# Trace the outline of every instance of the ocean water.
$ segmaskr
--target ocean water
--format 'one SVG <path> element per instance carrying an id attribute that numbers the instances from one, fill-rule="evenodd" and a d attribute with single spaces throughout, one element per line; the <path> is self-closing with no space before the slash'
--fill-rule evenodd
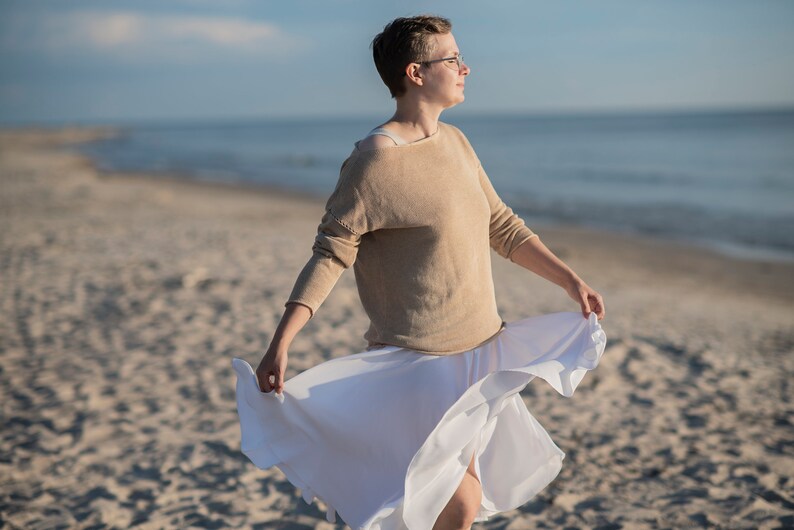
<path id="1" fill-rule="evenodd" d="M 756 112 L 712 112 L 563 116 L 475 116 L 440 119 L 457 126 L 467 135 L 499 195 L 531 226 L 560 222 L 683 240 L 745 258 L 794 260 L 794 110 Z M 309 192 L 325 200 L 335 186 L 340 166 L 358 140 L 386 117 L 363 119 L 271 120 L 211 123 L 132 125 L 118 138 L 84 145 L 80 150 L 96 159 L 101 169 L 177 173 L 199 180 L 251 183 Z"/>

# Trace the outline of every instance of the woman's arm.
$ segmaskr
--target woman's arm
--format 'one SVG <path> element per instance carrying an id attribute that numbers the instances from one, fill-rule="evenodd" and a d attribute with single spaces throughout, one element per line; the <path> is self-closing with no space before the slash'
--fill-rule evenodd
<path id="1" fill-rule="evenodd" d="M 255 371 L 262 392 L 269 392 L 275 389 L 278 394 L 282 393 L 285 372 L 287 367 L 289 346 L 296 335 L 313 316 L 333 288 L 343 271 L 351 266 L 356 258 L 360 236 L 338 221 L 328 209 L 324 215 L 314 242 L 312 255 L 302 270 L 285 305 L 286 309 L 273 336 L 269 347 Z"/>
<path id="2" fill-rule="evenodd" d="M 286 309 L 277 327 L 267 351 L 260 362 L 256 372 L 260 388 L 265 393 L 274 389 L 281 395 L 288 358 L 288 350 L 294 337 L 314 315 L 335 285 L 341 274 L 355 262 L 361 238 L 370 228 L 367 222 L 365 207 L 355 186 L 359 174 L 353 170 L 347 172 L 349 157 L 342 165 L 337 186 L 329 198 L 312 247 L 312 255 L 301 271 L 285 304 Z"/>
<path id="3" fill-rule="evenodd" d="M 605 316 L 605 308 L 601 295 L 591 288 L 569 267 L 549 250 L 541 240 L 539 236 L 535 235 L 525 241 L 516 248 L 510 256 L 511 260 L 521 266 L 562 287 L 574 301 L 580 304 L 583 315 L 587 318 L 591 311 L 595 312 L 600 320 Z"/>
<path id="4" fill-rule="evenodd" d="M 288 350 L 291 342 L 312 316 L 311 308 L 299 303 L 288 303 L 271 341 L 268 349 L 256 370 L 256 374 L 260 389 L 264 392 L 269 392 L 275 389 L 278 394 L 282 394 L 285 373 L 288 361 Z M 271 377 L 275 378 L 273 382 L 269 381 Z"/>

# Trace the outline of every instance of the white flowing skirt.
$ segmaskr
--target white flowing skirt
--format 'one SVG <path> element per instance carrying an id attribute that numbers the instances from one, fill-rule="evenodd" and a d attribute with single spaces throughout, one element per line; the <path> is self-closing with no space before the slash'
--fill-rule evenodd
<path id="1" fill-rule="evenodd" d="M 509 323 L 489 342 L 463 353 L 438 357 L 391 345 L 326 361 L 285 381 L 282 395 L 261 392 L 252 366 L 237 357 L 232 362 L 237 375 L 236 397 L 241 429 L 241 451 L 260 469 L 277 466 L 310 504 L 316 497 L 327 506 L 327 521 L 335 523 L 335 513 L 354 530 L 430 530 L 459 485 L 473 456 L 482 488 L 482 501 L 476 521 L 483 521 L 497 513 L 515 509 L 539 493 L 559 474 L 565 454 L 527 409 L 519 393 L 537 375 L 565 397 L 571 397 L 587 371 L 596 367 L 606 346 L 606 336 L 593 312 L 585 319 L 581 313 L 563 312 L 531 317 Z"/>

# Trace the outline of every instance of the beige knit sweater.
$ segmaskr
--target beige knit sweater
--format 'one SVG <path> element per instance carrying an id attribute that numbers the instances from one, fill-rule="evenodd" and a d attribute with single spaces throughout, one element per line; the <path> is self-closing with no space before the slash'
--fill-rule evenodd
<path id="1" fill-rule="evenodd" d="M 361 151 L 357 146 L 342 165 L 338 182 L 328 201 L 313 247 L 313 254 L 299 275 L 287 303 L 306 304 L 314 315 L 345 269 L 353 265 L 360 298 L 371 324 L 364 336 L 370 346 L 395 345 L 428 354 L 447 355 L 469 350 L 487 341 L 500 331 L 504 324 L 498 313 L 494 292 L 489 245 L 502 257 L 509 259 L 518 246 L 535 235 L 515 213 L 500 200 L 465 135 L 455 126 L 441 122 L 436 133 L 413 143 Z"/>

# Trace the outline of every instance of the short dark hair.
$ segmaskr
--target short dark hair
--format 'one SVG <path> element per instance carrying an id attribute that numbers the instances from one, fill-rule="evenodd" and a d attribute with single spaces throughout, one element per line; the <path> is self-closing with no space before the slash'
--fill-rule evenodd
<path id="1" fill-rule="evenodd" d="M 431 60 L 432 54 L 435 50 L 435 43 L 428 37 L 438 34 L 445 34 L 451 32 L 452 24 L 448 19 L 433 15 L 417 15 L 419 16 L 397 18 L 390 22 L 384 27 L 383 31 L 375 36 L 371 43 L 375 65 L 379 75 L 390 91 L 392 99 L 405 94 L 406 90 L 403 80 L 404 68 L 410 63 Z"/>

